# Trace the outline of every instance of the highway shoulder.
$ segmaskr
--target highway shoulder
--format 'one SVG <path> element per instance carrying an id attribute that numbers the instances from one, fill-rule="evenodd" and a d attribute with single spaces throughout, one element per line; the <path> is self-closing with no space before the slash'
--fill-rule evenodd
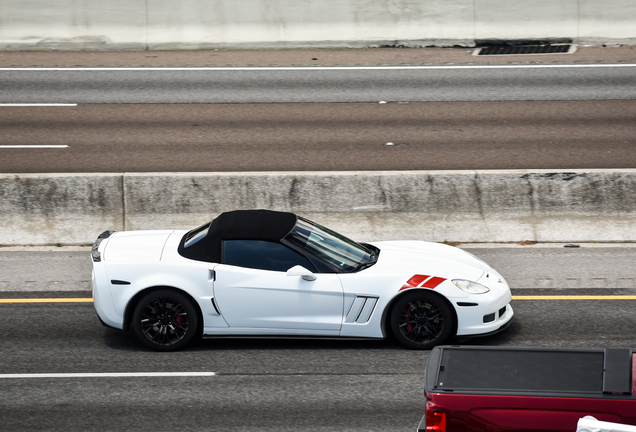
<path id="1" fill-rule="evenodd" d="M 244 50 L 145 51 L 65 52 L 46 51 L 0 52 L 0 66 L 7 67 L 103 67 L 169 66 L 173 67 L 202 66 L 352 66 L 452 65 L 549 64 L 601 64 L 636 63 L 636 47 L 627 45 L 614 46 L 577 46 L 576 52 L 572 54 L 512 55 L 478 56 L 472 55 L 475 49 L 470 47 L 438 48 L 434 47 L 422 48 L 370 48 L 322 49 Z"/>

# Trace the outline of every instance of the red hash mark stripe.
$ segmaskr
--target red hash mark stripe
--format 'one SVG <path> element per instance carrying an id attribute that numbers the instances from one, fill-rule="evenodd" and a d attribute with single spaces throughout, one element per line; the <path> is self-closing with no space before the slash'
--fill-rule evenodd
<path id="1" fill-rule="evenodd" d="M 444 278 L 426 275 L 414 275 L 401 287 L 400 291 L 405 289 L 417 287 L 421 287 L 433 289 L 439 285 L 439 284 L 447 279 Z"/>
<path id="2" fill-rule="evenodd" d="M 411 277 L 401 289 L 405 289 L 418 286 L 427 279 L 431 277 L 427 275 L 413 275 L 415 276 Z"/>
<path id="3" fill-rule="evenodd" d="M 432 288 L 435 288 L 441 283 L 446 280 L 445 278 L 437 277 L 432 277 L 423 284 L 422 287 L 434 289 Z"/>

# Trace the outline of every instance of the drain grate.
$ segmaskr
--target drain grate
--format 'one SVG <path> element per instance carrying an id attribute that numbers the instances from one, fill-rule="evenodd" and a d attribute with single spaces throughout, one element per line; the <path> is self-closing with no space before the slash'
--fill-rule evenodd
<path id="1" fill-rule="evenodd" d="M 571 54 L 576 51 L 576 47 L 571 44 L 549 44 L 547 45 L 519 45 L 515 46 L 497 45 L 478 48 L 472 54 L 476 56 L 489 55 L 524 55 L 547 54 Z"/>

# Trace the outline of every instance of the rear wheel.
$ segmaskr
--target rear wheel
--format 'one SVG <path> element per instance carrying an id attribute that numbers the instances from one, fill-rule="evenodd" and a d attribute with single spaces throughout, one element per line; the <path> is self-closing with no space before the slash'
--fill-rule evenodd
<path id="1" fill-rule="evenodd" d="M 392 310 L 390 318 L 393 333 L 400 343 L 410 348 L 417 349 L 429 349 L 444 342 L 450 334 L 453 324 L 453 315 L 448 304 L 436 295 L 423 291 L 416 291 L 406 295 L 397 301 Z"/>
<path id="2" fill-rule="evenodd" d="M 198 327 L 198 316 L 192 301 L 180 293 L 170 290 L 155 290 L 141 298 L 135 309 L 132 320 L 132 327 L 138 339 L 147 346 L 155 350 L 164 351 L 170 351 L 177 350 L 187 345 L 194 337 Z"/>

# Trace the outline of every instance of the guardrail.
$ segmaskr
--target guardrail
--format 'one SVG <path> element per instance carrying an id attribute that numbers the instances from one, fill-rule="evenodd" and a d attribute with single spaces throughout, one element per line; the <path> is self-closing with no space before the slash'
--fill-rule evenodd
<path id="1" fill-rule="evenodd" d="M 577 170 L 558 172 L 548 170 L 452 171 L 195 173 L 43 174 L 0 174 L 0 245 L 91 244 L 103 230 L 172 229 L 191 229 L 227 210 L 260 208 L 291 211 L 322 223 L 359 241 L 398 239 L 413 239 L 434 241 L 483 242 L 535 241 L 542 242 L 636 242 L 636 169 L 613 170 Z"/>
<path id="2" fill-rule="evenodd" d="M 295 0 L 193 0 L 182 2 L 114 0 L 109 1 L 87 0 L 80 2 L 53 2 L 37 0 L 1 0 L 0 5 L 0 50 L 134 50 L 235 48 L 335 47 L 403 46 L 473 46 L 480 40 L 570 40 L 579 44 L 636 43 L 636 3 L 631 0 L 569 0 L 534 2 L 518 0 L 438 0 L 420 1 L 404 0 L 382 1 L 334 0 L 303 2 Z"/>

